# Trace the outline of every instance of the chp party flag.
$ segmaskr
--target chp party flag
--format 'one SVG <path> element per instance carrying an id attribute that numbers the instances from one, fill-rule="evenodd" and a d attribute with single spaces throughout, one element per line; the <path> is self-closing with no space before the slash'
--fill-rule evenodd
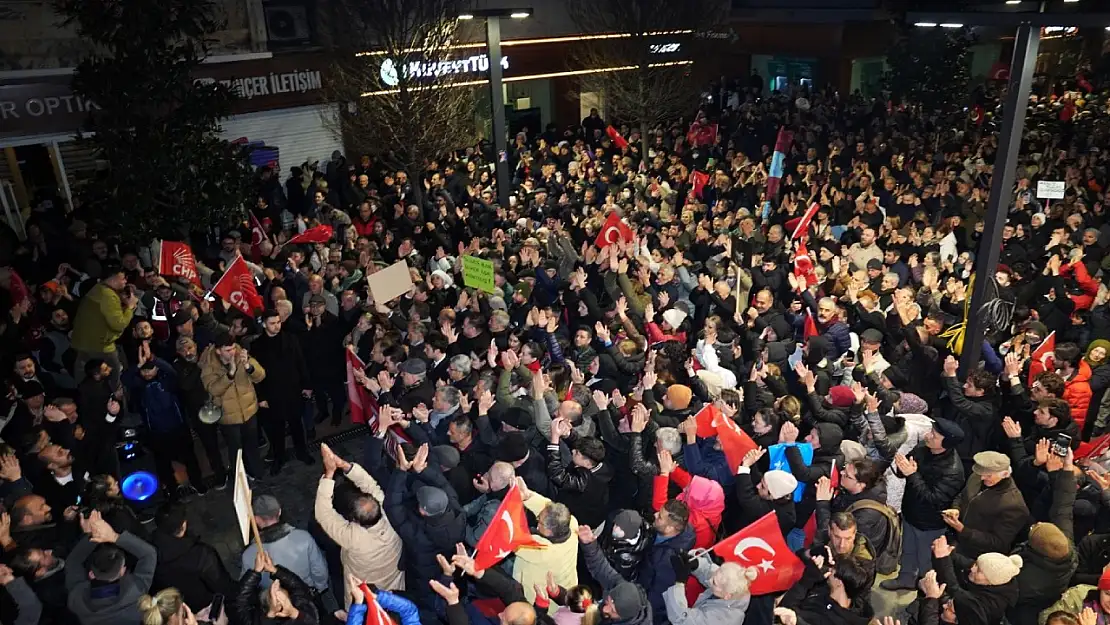
<path id="1" fill-rule="evenodd" d="M 294 236 L 287 241 L 287 245 L 307 243 L 325 243 L 331 240 L 333 233 L 332 227 L 328 225 L 319 225 Z"/>
<path id="2" fill-rule="evenodd" d="M 606 126 L 606 133 L 616 147 L 623 150 L 629 146 L 628 141 L 611 125 Z"/>
<path id="3" fill-rule="evenodd" d="M 379 412 L 379 407 L 375 397 L 361 384 L 355 379 L 355 370 L 365 370 L 365 365 L 353 350 L 347 349 L 346 354 L 347 384 L 348 398 L 351 416 L 351 422 L 355 424 L 368 424 L 376 431 L 376 425 Z"/>
<path id="4" fill-rule="evenodd" d="M 489 525 L 475 546 L 475 568 L 480 571 L 490 568 L 521 547 L 528 546 L 537 546 L 530 532 L 519 487 L 515 482 L 506 494 Z"/>
<path id="5" fill-rule="evenodd" d="M 630 227 L 621 220 L 616 212 L 611 212 L 596 238 L 595 243 L 599 248 L 605 248 L 610 244 L 620 240 L 629 241 L 633 239 L 633 233 Z"/>
<path id="6" fill-rule="evenodd" d="M 772 510 L 758 520 L 718 543 L 710 549 L 722 559 L 756 570 L 757 578 L 751 582 L 750 591 L 752 595 L 764 595 L 785 591 L 795 584 L 801 577 L 805 567 L 802 562 L 789 548 L 785 542 L 780 529 L 776 513 Z"/>
<path id="7" fill-rule="evenodd" d="M 1028 384 L 1031 388 L 1036 376 L 1042 372 L 1055 370 L 1054 351 L 1056 346 L 1055 331 L 1051 331 L 1044 339 L 1031 353 Z"/>
<path id="8" fill-rule="evenodd" d="M 744 457 L 748 452 L 758 448 L 757 444 L 731 419 L 722 414 L 717 420 L 716 431 L 722 450 L 725 455 L 731 471 L 735 474 L 743 462 Z"/>
<path id="9" fill-rule="evenodd" d="M 167 241 L 162 241 L 159 258 L 158 274 L 186 278 L 192 283 L 197 285 L 201 284 L 195 258 L 190 246 L 183 242 Z"/>
<path id="10" fill-rule="evenodd" d="M 768 448 L 769 468 L 772 470 L 781 470 L 792 473 L 789 463 L 786 456 L 786 450 L 790 447 L 796 447 L 800 453 L 803 463 L 807 466 L 811 465 L 813 458 L 813 449 L 811 445 L 807 443 L 781 443 L 772 445 Z M 806 485 L 800 480 L 794 494 L 794 501 L 797 502 L 801 501 Z"/>
<path id="11" fill-rule="evenodd" d="M 255 286 L 253 276 L 242 256 L 237 256 L 211 291 L 216 294 L 249 317 L 253 317 L 254 312 L 263 308 L 263 301 Z"/>

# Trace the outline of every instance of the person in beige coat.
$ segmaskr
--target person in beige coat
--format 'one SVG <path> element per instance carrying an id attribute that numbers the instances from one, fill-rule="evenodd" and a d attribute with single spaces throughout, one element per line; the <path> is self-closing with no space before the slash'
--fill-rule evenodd
<path id="1" fill-rule="evenodd" d="M 577 567 L 579 542 L 577 537 L 579 525 L 578 521 L 564 504 L 555 502 L 529 489 L 522 478 L 517 477 L 524 506 L 537 517 L 539 534 L 533 534 L 532 538 L 540 546 L 535 548 L 522 548 L 516 551 L 516 558 L 513 570 L 513 578 L 521 584 L 526 598 L 530 603 L 535 597 L 535 585 L 542 587 L 547 583 L 548 571 L 552 573 L 555 583 L 568 589 L 578 585 Z M 551 614 L 559 607 L 553 604 Z"/>
<path id="2" fill-rule="evenodd" d="M 327 445 L 320 445 L 325 474 L 320 479 L 315 502 L 315 518 L 326 534 L 340 546 L 345 579 L 356 578 L 383 589 L 392 591 L 405 589 L 404 573 L 398 567 L 402 549 L 401 541 L 383 511 L 381 503 L 384 499 L 384 492 L 377 483 L 362 467 L 339 458 Z M 350 508 L 342 515 L 335 510 L 333 499 L 335 486 L 334 475 L 337 470 L 342 471 L 362 495 L 351 502 Z M 352 589 L 348 585 L 345 596 L 350 597 Z"/>
<path id="3" fill-rule="evenodd" d="M 245 469 L 250 476 L 257 479 L 262 473 L 263 466 L 259 451 L 257 424 L 253 418 L 259 409 L 255 388 L 265 377 L 265 370 L 243 347 L 235 343 L 231 337 L 225 333 L 204 351 L 199 360 L 202 384 L 211 397 L 215 405 L 221 408 L 223 415 L 219 423 L 227 444 L 230 463 L 234 463 L 239 449 L 243 450 Z M 217 485 L 217 490 L 226 487 L 226 481 L 223 486 Z"/>

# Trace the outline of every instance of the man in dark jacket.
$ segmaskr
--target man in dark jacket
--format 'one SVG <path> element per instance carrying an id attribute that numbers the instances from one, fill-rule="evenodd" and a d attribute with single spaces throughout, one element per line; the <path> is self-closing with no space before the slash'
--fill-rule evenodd
<path id="1" fill-rule="evenodd" d="M 213 475 L 212 482 L 218 491 L 227 487 L 227 472 L 224 465 L 217 438 L 218 424 L 200 422 L 199 412 L 209 399 L 209 395 L 201 379 L 201 370 L 197 362 L 198 345 L 192 338 L 181 336 L 175 341 L 176 357 L 172 365 L 177 375 L 180 404 L 185 413 L 187 424 L 197 435 L 200 440 Z"/>
<path id="2" fill-rule="evenodd" d="M 262 316 L 263 333 L 254 340 L 251 347 L 252 354 L 267 373 L 266 378 L 256 386 L 261 424 L 266 429 L 267 437 L 271 442 L 273 459 L 270 469 L 271 475 L 277 475 L 286 459 L 286 449 L 285 442 L 287 429 L 291 434 L 297 459 L 311 466 L 314 461 L 308 451 L 302 417 L 302 403 L 304 397 L 312 394 L 312 382 L 297 338 L 288 331 L 283 331 L 279 312 L 269 309 Z"/>
<path id="3" fill-rule="evenodd" d="M 944 521 L 960 536 L 956 551 L 962 556 L 973 558 L 988 552 L 1008 553 L 1018 535 L 1029 523 L 1031 519 L 1027 506 L 1011 475 L 1010 461 L 1007 456 L 998 452 L 989 451 L 976 454 L 974 458 L 973 473 L 953 508 L 942 511 Z"/>
<path id="4" fill-rule="evenodd" d="M 944 534 L 947 527 L 941 513 L 949 507 L 962 488 L 965 481 L 963 467 L 956 449 L 964 437 L 962 429 L 952 421 L 937 418 L 934 423 L 933 429 L 924 435 L 924 444 L 917 447 L 909 456 L 895 455 L 893 468 L 896 476 L 905 478 L 906 482 L 902 505 L 903 520 L 902 524 L 903 546 L 898 577 L 879 583 L 884 590 L 912 590 L 917 588 L 917 580 L 932 568 L 931 549 L 932 542 Z"/>
<path id="5" fill-rule="evenodd" d="M 308 312 L 301 317 L 290 317 L 297 320 L 301 349 L 310 374 L 312 395 L 318 411 L 314 422 L 310 417 L 311 403 L 305 402 L 304 423 L 306 430 L 330 417 L 332 425 L 338 425 L 342 419 L 347 397 L 345 386 L 346 379 L 343 340 L 349 329 L 336 315 L 327 311 L 327 301 L 321 294 L 309 296 Z M 332 405 L 329 412 L 328 398 Z"/>
<path id="6" fill-rule="evenodd" d="M 592 437 L 581 437 L 574 434 L 570 422 L 564 419 L 552 421 L 551 440 L 548 446 L 548 475 L 551 485 L 556 491 L 555 500 L 566 505 L 579 522 L 595 528 L 605 521 L 608 512 L 609 484 L 613 474 L 612 468 L 605 462 L 605 447 L 601 441 Z M 561 459 L 560 438 L 567 438 L 572 451 L 569 467 Z"/>
<path id="7" fill-rule="evenodd" d="M 208 606 L 216 594 L 231 596 L 235 585 L 214 547 L 187 533 L 186 508 L 180 504 L 170 504 L 159 511 L 157 518 L 157 528 L 153 535 L 153 545 L 157 551 L 158 559 L 152 586 L 153 592 L 172 587 L 178 589 L 182 594 L 186 604 L 193 606 Z"/>
<path id="8" fill-rule="evenodd" d="M 398 454 L 396 471 L 391 474 L 385 493 L 384 512 L 403 542 L 406 584 L 412 595 L 413 600 L 426 609 L 433 610 L 435 597 L 427 583 L 442 574 L 436 556 L 441 554 L 449 558 L 455 551 L 455 545 L 465 539 L 466 519 L 455 492 L 435 463 L 429 464 L 427 447 L 423 447 L 411 462 L 402 453 Z"/>
<path id="9" fill-rule="evenodd" d="M 982 370 L 974 370 L 968 374 L 965 382 L 962 386 L 956 377 L 959 365 L 954 357 L 948 355 L 943 365 L 943 383 L 955 413 L 954 419 L 965 434 L 964 438 L 958 450 L 964 465 L 965 474 L 971 470 L 972 459 L 975 454 L 992 448 L 998 427 L 998 411 L 995 401 L 997 380 L 994 375 Z"/>
<path id="10" fill-rule="evenodd" d="M 1000 622 L 1006 611 L 1016 603 L 1019 593 L 1016 578 L 1023 564 L 1020 556 L 1007 556 L 1000 553 L 984 553 L 974 560 L 961 557 L 943 536 L 935 541 L 932 547 L 933 556 L 932 560 L 938 582 L 947 586 L 947 592 L 953 599 L 957 622 L 961 625 L 994 625 Z"/>
<path id="11" fill-rule="evenodd" d="M 154 574 L 157 556 L 154 548 L 129 533 L 117 534 L 96 510 L 86 519 L 81 519 L 81 525 L 87 536 L 81 539 L 67 558 L 65 575 L 68 592 L 68 607 L 82 625 L 139 625 L 141 618 L 137 605 L 139 597 L 149 592 Z M 126 566 L 125 552 L 137 560 L 133 567 Z"/>
<path id="12" fill-rule="evenodd" d="M 266 623 L 279 623 L 288 622 L 307 625 L 319 623 L 319 616 L 310 587 L 294 573 L 282 566 L 275 566 L 264 550 L 260 550 L 255 556 L 255 566 L 244 573 L 239 582 L 239 587 L 228 611 L 232 616 L 231 622 L 247 625 L 260 625 Z M 267 589 L 269 608 L 263 609 L 258 595 L 263 572 L 269 573 L 270 577 L 274 582 Z"/>

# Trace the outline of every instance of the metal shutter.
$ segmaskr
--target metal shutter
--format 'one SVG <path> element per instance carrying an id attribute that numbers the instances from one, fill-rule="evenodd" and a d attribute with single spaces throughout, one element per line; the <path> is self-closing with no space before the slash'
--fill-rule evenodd
<path id="1" fill-rule="evenodd" d="M 301 165 L 304 161 L 326 163 L 331 157 L 332 152 L 343 149 L 341 137 L 336 135 L 331 124 L 325 121 L 325 117 L 336 119 L 339 111 L 334 104 L 285 109 L 232 116 L 223 121 L 221 136 L 232 141 L 243 138 L 252 143 L 262 141 L 268 147 L 277 147 L 279 151 L 279 169 L 283 174 L 288 172 L 290 167 Z"/>

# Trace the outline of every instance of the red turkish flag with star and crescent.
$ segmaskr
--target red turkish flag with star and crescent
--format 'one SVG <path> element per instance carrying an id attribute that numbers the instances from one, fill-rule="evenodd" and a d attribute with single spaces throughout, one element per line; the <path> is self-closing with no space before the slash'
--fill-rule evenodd
<path id="1" fill-rule="evenodd" d="M 537 546 L 530 532 L 519 487 L 515 482 L 504 497 L 493 518 L 476 545 L 474 557 L 476 570 L 485 570 L 495 565 L 520 547 Z"/>
<path id="2" fill-rule="evenodd" d="M 698 427 L 697 432 L 697 437 L 702 438 L 708 438 L 717 435 L 717 423 L 720 418 L 724 418 L 723 415 L 716 405 L 709 403 L 704 406 L 695 416 Z"/>
<path id="3" fill-rule="evenodd" d="M 785 591 L 795 584 L 802 576 L 804 569 L 803 563 L 787 546 L 782 535 L 776 513 L 772 511 L 751 524 L 713 546 L 711 550 L 723 559 L 756 570 L 757 576 L 750 586 L 751 595 L 763 595 Z"/>
<path id="4" fill-rule="evenodd" d="M 263 308 L 263 300 L 256 290 L 253 276 L 242 256 L 238 256 L 226 270 L 224 274 L 213 288 L 212 292 L 231 304 L 241 312 L 249 317 L 254 317 L 254 312 Z"/>
<path id="5" fill-rule="evenodd" d="M 319 225 L 294 236 L 287 241 L 287 245 L 306 243 L 326 243 L 331 240 L 333 233 L 333 228 L 328 225 Z"/>
<path id="6" fill-rule="evenodd" d="M 1044 339 L 1031 353 L 1028 383 L 1031 387 L 1037 375 L 1044 371 L 1055 371 L 1054 351 L 1056 346 L 1055 331 L 1051 331 Z"/>
<path id="7" fill-rule="evenodd" d="M 630 227 L 623 222 L 619 217 L 616 212 L 612 212 L 601 229 L 594 243 L 600 248 L 605 248 L 610 244 L 620 240 L 629 241 L 633 239 L 633 233 Z"/>
<path id="8" fill-rule="evenodd" d="M 794 275 L 800 279 L 804 279 L 807 288 L 816 284 L 818 279 L 816 273 L 813 261 L 808 251 L 805 238 L 797 240 L 794 262 Z"/>
<path id="9" fill-rule="evenodd" d="M 734 475 L 743 462 L 743 458 L 748 452 L 758 448 L 757 444 L 730 418 L 722 414 L 715 420 L 715 431 L 730 468 Z"/>
<path id="10" fill-rule="evenodd" d="M 356 380 L 354 372 L 356 368 L 364 371 L 366 366 L 353 350 L 346 350 L 346 358 L 348 401 L 350 407 L 351 417 L 351 422 L 355 424 L 369 424 L 376 433 L 377 427 L 377 420 L 379 413 L 379 406 L 375 397 L 361 384 Z"/>
<path id="11" fill-rule="evenodd" d="M 195 257 L 189 245 L 182 242 L 162 241 L 159 259 L 158 273 L 162 275 L 184 277 L 194 284 L 201 285 L 199 274 L 197 270 Z"/>
<path id="12" fill-rule="evenodd" d="M 606 133 L 616 147 L 623 150 L 629 146 L 628 142 L 612 125 L 606 126 Z"/>
<path id="13" fill-rule="evenodd" d="M 365 582 L 359 587 L 364 596 L 364 600 L 367 608 L 365 621 L 365 625 L 395 625 L 393 621 L 386 610 L 378 603 L 374 594 Z"/>

